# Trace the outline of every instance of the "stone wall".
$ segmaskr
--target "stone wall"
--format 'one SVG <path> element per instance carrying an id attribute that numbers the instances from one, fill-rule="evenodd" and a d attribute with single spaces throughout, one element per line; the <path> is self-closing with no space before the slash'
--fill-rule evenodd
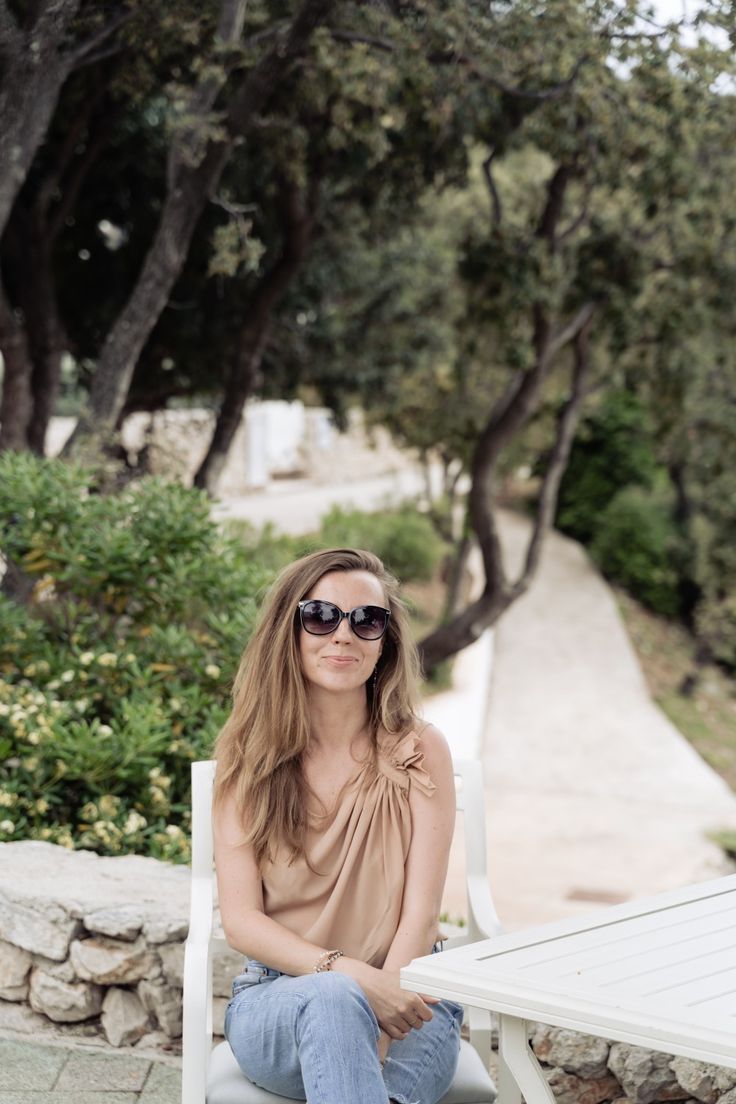
<path id="1" fill-rule="evenodd" d="M 44 842 L 0 843 L 0 1028 L 41 1038 L 67 1035 L 118 1047 L 157 1048 L 175 1052 L 180 1048 L 183 945 L 188 925 L 189 870 L 143 857 L 102 858 L 90 852 L 72 852 Z M 530 1040 L 559 1104 L 665 1104 L 674 1100 L 705 1104 L 736 1104 L 736 1072 L 544 1025 L 532 1025 Z M 213 1028 L 220 1035 L 232 979 L 240 970 L 243 957 L 229 950 L 215 958 Z"/>
<path id="2" fill-rule="evenodd" d="M 188 928 L 189 870 L 141 857 L 104 858 L 87 851 L 73 852 L 45 842 L 25 841 L 0 845 L 0 1029 L 51 1037 L 70 1036 L 122 1046 L 177 1048 L 181 1027 L 184 942 Z M 216 957 L 214 976 L 214 1027 L 220 1033 L 232 978 L 238 972 L 243 958 L 230 950 Z"/>
<path id="3" fill-rule="evenodd" d="M 670 1056 L 619 1042 L 613 1042 L 564 1029 L 535 1024 L 530 1037 L 532 1047 L 543 1068 L 558 1104 L 630 1104 L 658 1104 L 673 1101 L 686 1101 L 703 1104 L 736 1104 L 736 1070 L 726 1069 L 686 1058 Z"/>

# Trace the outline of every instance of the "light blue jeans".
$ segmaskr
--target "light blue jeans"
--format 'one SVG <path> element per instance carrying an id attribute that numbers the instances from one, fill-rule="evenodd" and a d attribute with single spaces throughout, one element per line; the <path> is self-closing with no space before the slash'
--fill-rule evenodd
<path id="1" fill-rule="evenodd" d="M 449 1089 L 457 1066 L 463 1007 L 447 1000 L 431 1006 L 433 1018 L 401 1040 L 392 1041 L 384 1067 L 378 1061 L 377 1046 L 380 1029 L 375 1016 L 359 984 L 345 974 L 328 971 L 292 978 L 251 959 L 233 983 L 233 997 L 226 1010 L 225 1035 L 244 1074 L 255 1084 L 278 1095 L 315 1104 L 386 1104 L 389 1099 L 401 1104 L 436 1104 Z"/>

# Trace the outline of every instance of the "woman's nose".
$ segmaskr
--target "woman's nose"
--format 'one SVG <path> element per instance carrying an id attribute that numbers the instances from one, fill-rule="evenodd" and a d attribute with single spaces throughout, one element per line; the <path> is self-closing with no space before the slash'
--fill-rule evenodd
<path id="1" fill-rule="evenodd" d="M 339 624 L 333 632 L 333 640 L 340 642 L 350 642 L 351 638 L 351 631 L 347 617 L 342 617 Z"/>

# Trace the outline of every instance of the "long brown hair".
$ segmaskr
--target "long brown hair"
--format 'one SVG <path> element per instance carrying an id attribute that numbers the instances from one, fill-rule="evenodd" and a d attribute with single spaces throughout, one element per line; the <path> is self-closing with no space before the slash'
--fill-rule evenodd
<path id="1" fill-rule="evenodd" d="M 375 747 L 380 729 L 399 736 L 415 724 L 419 665 L 398 583 L 375 554 L 357 549 L 332 549 L 307 554 L 281 571 L 266 597 L 254 632 L 245 648 L 233 686 L 233 708 L 215 743 L 217 766 L 214 796 L 215 806 L 232 791 L 243 823 L 244 841 L 252 844 L 258 863 L 273 857 L 277 845 L 285 844 L 292 860 L 302 852 L 306 817 L 306 796 L 300 756 L 307 749 L 311 729 L 306 682 L 302 672 L 298 643 L 297 607 L 323 576 L 332 571 L 366 571 L 375 576 L 383 588 L 391 615 L 375 674 L 366 687 L 371 736 Z"/>

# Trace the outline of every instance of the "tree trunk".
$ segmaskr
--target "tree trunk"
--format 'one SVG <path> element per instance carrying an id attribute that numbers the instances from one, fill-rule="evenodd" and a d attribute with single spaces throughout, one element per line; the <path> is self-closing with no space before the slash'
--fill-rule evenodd
<path id="1" fill-rule="evenodd" d="M 198 219 L 212 190 L 216 185 L 229 155 L 230 148 L 221 144 L 210 152 L 204 163 L 195 170 L 182 165 L 180 183 L 168 192 L 157 231 L 132 294 L 107 336 L 94 374 L 87 404 L 72 435 L 63 449 L 64 456 L 79 450 L 80 442 L 86 439 L 91 443 L 93 452 L 102 450 L 125 402 L 136 363 L 145 343 L 167 303 L 172 289 L 183 266 Z"/>
<path id="2" fill-rule="evenodd" d="M 28 433 L 32 412 L 32 398 L 31 387 L 32 365 L 24 328 L 8 300 L 0 279 L 0 349 L 3 355 L 4 369 L 2 396 L 0 403 L 0 450 L 22 450 L 28 448 Z"/>
<path id="3" fill-rule="evenodd" d="M 296 186 L 289 182 L 284 185 L 281 198 L 284 222 L 284 241 L 280 256 L 260 282 L 248 305 L 246 321 L 241 331 L 238 357 L 228 379 L 209 449 L 195 476 L 194 484 L 214 495 L 231 446 L 241 421 L 245 404 L 254 389 L 267 339 L 273 312 L 301 266 L 309 248 L 318 198 L 318 179 L 311 182 L 304 204 Z"/>
<path id="4" fill-rule="evenodd" d="M 595 310 L 594 301 L 587 301 L 565 325 L 555 331 L 554 321 L 543 301 L 532 304 L 531 313 L 533 361 L 530 368 L 516 373 L 495 405 L 477 442 L 471 466 L 471 485 L 468 498 L 469 519 L 481 550 L 486 583 L 480 597 L 448 622 L 439 626 L 418 645 L 424 672 L 476 640 L 528 586 L 536 570 L 543 536 L 551 523 L 562 473 L 564 469 L 583 397 L 582 382 L 588 368 L 588 329 Z M 559 422 L 557 437 L 540 497 L 536 520 L 522 575 L 511 585 L 505 574 L 494 509 L 494 483 L 498 459 L 506 445 L 527 423 L 536 410 L 543 384 L 549 375 L 559 352 L 571 342 L 575 343 L 576 356 L 571 398 Z M 557 228 L 563 212 L 566 191 L 575 175 L 573 164 L 561 163 L 547 182 L 546 201 L 534 233 L 551 258 L 557 250 Z"/>
<path id="5" fill-rule="evenodd" d="M 44 455 L 47 428 L 57 400 L 60 382 L 62 356 L 65 345 L 56 296 L 52 266 L 52 255 L 55 235 L 50 232 L 42 205 L 34 204 L 30 211 L 21 213 L 19 201 L 14 210 L 6 235 L 10 260 L 17 279 L 17 302 L 23 314 L 31 367 L 30 387 L 32 398 L 32 409 L 27 436 L 28 447 L 38 455 Z"/>
<path id="6" fill-rule="evenodd" d="M 280 43 L 248 74 L 225 108 L 228 138 L 209 142 L 205 151 L 195 123 L 174 140 L 169 156 L 167 193 L 159 226 L 132 295 L 106 338 L 93 379 L 89 399 L 76 428 L 63 451 L 65 455 L 78 451 L 85 440 L 92 455 L 102 451 L 125 403 L 136 362 L 165 305 L 186 258 L 198 218 L 217 185 L 237 140 L 245 135 L 265 107 L 287 68 L 301 51 L 318 24 L 334 5 L 335 0 L 304 0 L 284 41 Z M 223 0 L 218 37 L 220 43 L 236 45 L 240 36 L 244 0 Z M 189 112 L 204 125 L 213 109 L 219 86 L 209 77 L 192 95 Z"/>
<path id="7" fill-rule="evenodd" d="M 449 572 L 445 600 L 444 621 L 448 621 L 457 615 L 460 610 L 464 584 L 466 580 L 469 556 L 473 546 L 473 538 L 471 532 L 465 531 L 462 535 L 450 559 Z"/>
<path id="8" fill-rule="evenodd" d="M 253 392 L 270 326 L 270 318 L 264 319 L 259 331 L 254 328 L 253 334 L 242 340 L 237 359 L 229 376 L 208 450 L 194 478 L 194 486 L 204 489 L 210 496 L 214 496 L 233 441 L 242 419 L 245 404 Z"/>
<path id="9" fill-rule="evenodd" d="M 43 5 L 34 25 L 26 31 L 16 26 L 10 13 L 5 9 L 2 13 L 0 41 L 0 65 L 3 74 L 0 89 L 0 231 L 1 237 L 16 198 L 25 180 L 36 153 L 45 138 L 63 84 L 73 65 L 72 54 L 61 52 L 69 26 L 79 7 L 79 0 L 54 0 Z"/>
<path id="10" fill-rule="evenodd" d="M 538 374 L 539 363 L 527 373 L 539 375 L 534 387 L 526 387 L 524 379 L 515 383 L 493 413 L 479 440 L 473 461 L 469 508 L 471 523 L 481 546 L 486 580 L 481 596 L 448 622 L 441 625 L 420 642 L 419 649 L 423 670 L 428 673 L 440 662 L 477 640 L 485 629 L 494 624 L 510 605 L 527 590 L 537 570 L 543 538 L 551 525 L 562 476 L 566 466 L 585 395 L 585 382 L 590 368 L 589 333 L 593 309 L 582 309 L 575 317 L 577 329 L 570 322 L 550 343 L 540 347 L 549 372 L 552 363 L 548 348 L 561 348 L 560 340 L 568 334 L 575 344 L 575 364 L 570 397 L 559 419 L 556 438 L 542 485 L 534 528 L 527 549 L 525 565 L 519 578 L 511 584 L 505 575 L 493 504 L 493 479 L 495 464 L 505 441 L 524 424 L 534 412 L 544 373 Z M 548 337 L 552 327 L 547 326 Z"/>
<path id="11" fill-rule="evenodd" d="M 431 633 L 418 644 L 422 671 L 427 675 L 440 663 L 477 641 L 485 630 L 496 622 L 512 601 L 505 593 L 494 592 L 487 588 L 483 591 L 482 595 L 451 620 Z"/>
<path id="12" fill-rule="evenodd" d="M 65 80 L 88 48 L 100 42 L 122 21 L 119 14 L 89 40 L 71 47 L 67 43 L 69 28 L 80 6 L 79 0 L 39 0 L 26 15 L 26 27 L 19 27 L 4 0 L 0 4 L 0 238 L 12 225 L 12 212 L 18 209 L 19 195 L 35 156 L 45 138 Z M 48 421 L 58 392 L 61 360 L 60 327 L 50 264 L 53 245 L 62 223 L 57 211 L 56 227 L 48 225 L 49 205 L 59 178 L 47 184 L 44 197 L 37 196 L 32 215 L 34 238 L 15 247 L 19 270 L 32 273 L 25 281 L 26 294 L 17 297 L 25 319 L 21 322 L 11 307 L 4 290 L 0 331 L 0 345 L 6 366 L 1 410 L 4 429 L 0 433 L 0 447 L 31 448 L 42 454 Z M 70 158 L 79 135 L 73 127 L 66 141 L 66 155 Z M 33 251 L 40 266 L 34 274 Z M 28 214 L 22 213 L 20 223 L 25 225 Z M 82 112 L 82 125 L 90 112 Z"/>
<path id="13" fill-rule="evenodd" d="M 38 327 L 34 326 L 32 320 L 29 335 L 33 365 L 31 384 L 33 406 L 28 432 L 28 447 L 39 456 L 45 456 L 45 446 L 49 423 L 54 411 L 60 390 L 63 347 L 60 335 L 60 327 L 54 304 L 47 313 L 40 311 L 40 322 Z"/>

